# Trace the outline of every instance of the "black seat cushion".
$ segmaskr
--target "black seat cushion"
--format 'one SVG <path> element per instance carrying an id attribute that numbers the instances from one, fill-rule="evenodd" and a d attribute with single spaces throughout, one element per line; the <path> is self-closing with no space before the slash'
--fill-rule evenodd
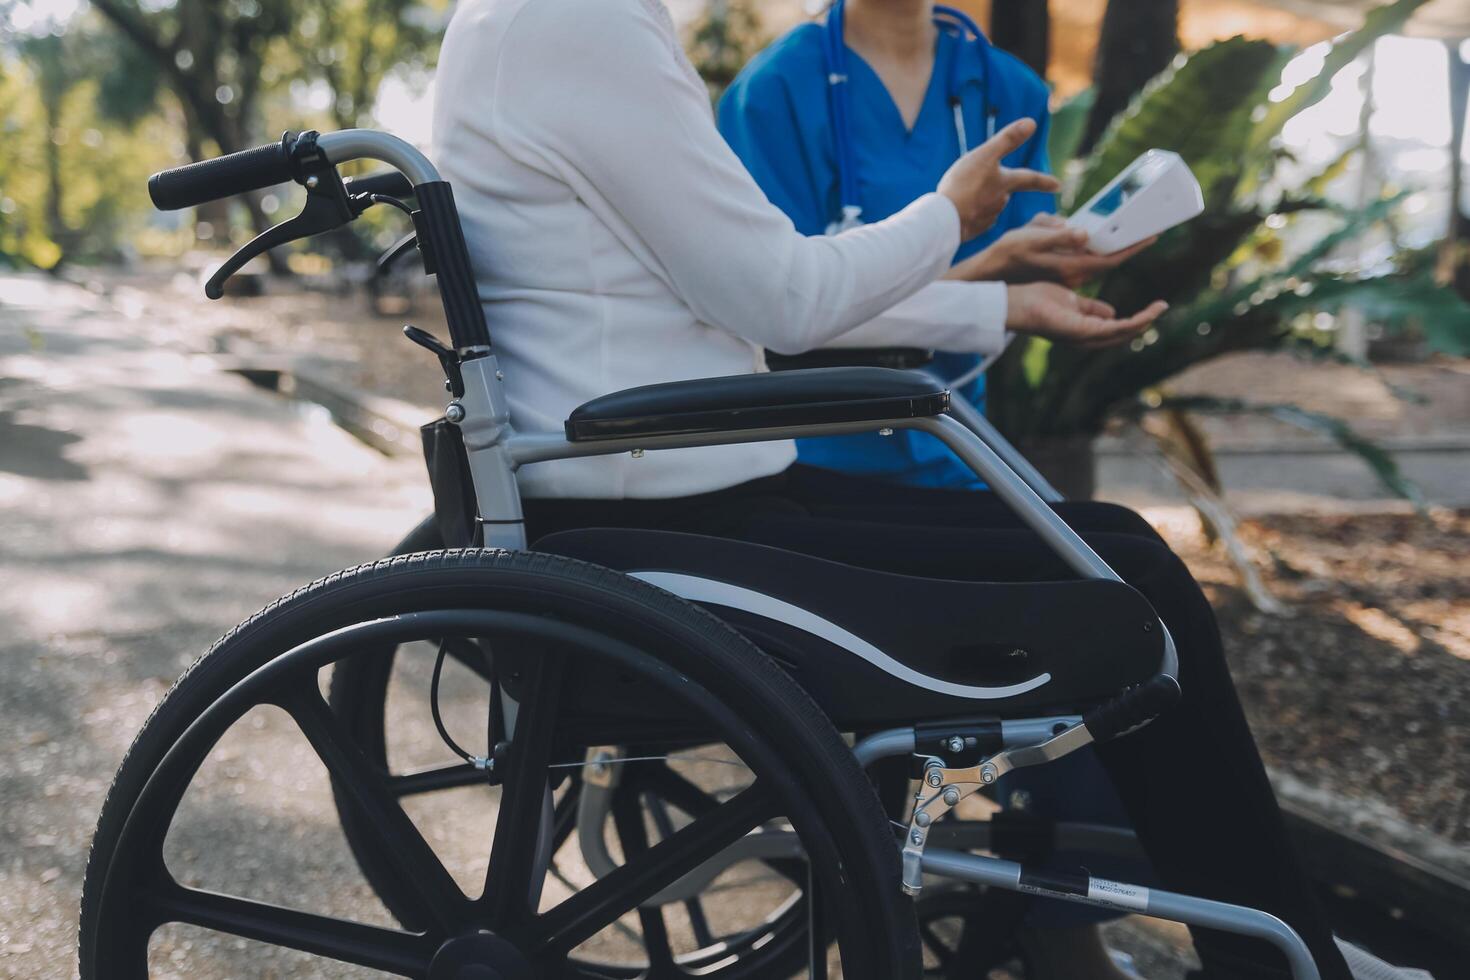
<path id="1" fill-rule="evenodd" d="M 993 717 L 1022 717 L 1044 710 L 1080 710 L 1151 678 L 1161 666 L 1162 643 L 1153 610 L 1144 597 L 1127 584 L 1109 581 L 995 583 L 928 578 L 885 570 L 882 552 L 875 549 L 867 568 L 754 543 L 675 532 L 617 529 L 587 529 L 554 533 L 539 540 L 533 549 L 588 561 L 632 574 L 705 605 L 780 661 L 843 730 L 869 729 L 925 717 L 982 714 Z M 590 696 L 605 703 L 607 690 L 620 690 L 631 711 L 639 700 L 633 690 L 595 682 Z"/>
<path id="2" fill-rule="evenodd" d="M 569 441 L 589 441 L 644 436 L 660 436 L 759 429 L 844 422 L 878 421 L 935 416 L 948 409 L 949 392 L 932 379 L 916 373 L 877 367 L 842 367 L 733 376 L 644 386 L 601 396 L 575 409 L 564 424 Z"/>

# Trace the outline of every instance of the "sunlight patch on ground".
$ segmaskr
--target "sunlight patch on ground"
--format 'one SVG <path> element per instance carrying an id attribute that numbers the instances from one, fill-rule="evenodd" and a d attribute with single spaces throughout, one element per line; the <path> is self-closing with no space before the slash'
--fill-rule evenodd
<path id="1" fill-rule="evenodd" d="M 1422 641 L 1416 633 L 1396 618 L 1382 610 L 1351 602 L 1344 602 L 1337 605 L 1344 617 L 1360 629 L 1374 638 L 1390 645 L 1406 655 L 1417 653 Z"/>

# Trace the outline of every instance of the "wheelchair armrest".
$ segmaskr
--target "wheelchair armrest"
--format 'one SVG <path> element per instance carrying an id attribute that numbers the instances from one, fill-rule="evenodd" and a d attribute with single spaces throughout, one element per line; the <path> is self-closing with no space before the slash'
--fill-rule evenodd
<path id="1" fill-rule="evenodd" d="M 767 365 L 772 372 L 817 368 L 867 366 L 906 370 L 920 368 L 934 362 L 934 350 L 902 347 L 883 347 L 879 348 L 822 348 L 795 355 L 782 355 L 769 350 L 765 352 Z"/>
<path id="2" fill-rule="evenodd" d="M 936 416 L 948 410 L 949 391 L 932 379 L 914 372 L 872 367 L 814 369 L 713 378 L 644 386 L 602 396 L 575 409 L 564 423 L 568 441 L 585 442 L 643 436 L 664 436 L 696 433 L 791 428 L 832 423 L 892 420 Z"/>

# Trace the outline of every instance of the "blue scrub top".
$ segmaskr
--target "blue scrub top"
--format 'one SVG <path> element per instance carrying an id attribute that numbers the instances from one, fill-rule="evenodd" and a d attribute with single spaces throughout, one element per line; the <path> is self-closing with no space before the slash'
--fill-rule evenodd
<path id="1" fill-rule="evenodd" d="M 877 74 L 856 52 L 848 49 L 852 139 L 857 163 L 864 222 L 883 220 L 933 190 L 960 150 L 950 99 L 956 93 L 961 99 L 970 149 L 986 139 L 986 102 L 997 110 L 996 130 L 1023 116 L 1038 120 L 1038 134 L 1005 160 L 1006 165 L 1047 171 L 1048 91 L 1043 81 L 1020 60 L 983 42 L 939 31 L 935 64 L 925 99 L 912 131 L 906 130 L 900 112 Z M 821 235 L 840 212 L 834 141 L 830 122 L 822 23 L 808 23 L 795 28 L 753 58 L 722 97 L 718 113 L 720 130 L 774 205 L 784 211 L 803 235 Z M 800 462 L 916 486 L 975 488 L 981 486 L 974 474 L 934 437 L 902 429 L 888 437 L 870 434 L 798 440 Z M 1053 195 L 1032 192 L 1015 194 L 993 229 L 959 246 L 954 261 L 969 257 L 1007 231 L 1055 208 Z M 933 368 L 945 378 L 957 378 L 979 363 L 975 354 L 937 353 Z M 955 394 L 984 409 L 984 377 Z M 983 57 L 990 60 L 988 100 Z"/>

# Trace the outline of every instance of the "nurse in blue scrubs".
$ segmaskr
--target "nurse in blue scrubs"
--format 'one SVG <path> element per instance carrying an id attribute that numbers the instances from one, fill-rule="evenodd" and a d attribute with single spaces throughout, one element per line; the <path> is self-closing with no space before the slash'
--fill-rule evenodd
<path id="1" fill-rule="evenodd" d="M 1048 89 L 1035 73 L 1008 53 L 995 49 L 964 14 L 923 0 L 848 0 L 834 5 L 823 21 L 800 25 L 756 56 L 729 88 L 719 106 L 719 125 L 725 137 L 769 197 L 805 235 L 818 235 L 889 217 L 929 191 L 957 157 L 1017 118 L 1038 120 L 1037 134 L 1005 160 L 1006 165 L 1047 171 Z M 1055 216 L 1052 194 L 1016 193 L 993 228 L 959 247 L 951 275 L 963 279 L 1021 281 L 1052 279 L 1073 287 L 1125 260 L 1146 244 L 1105 258 L 1083 251 Z M 978 488 L 975 475 L 936 439 L 908 431 L 888 437 L 868 434 L 801 441 L 801 463 L 917 486 Z M 939 352 L 933 368 L 949 379 L 963 378 L 980 362 L 977 355 Z M 954 392 L 984 409 L 984 381 L 982 374 Z"/>
<path id="2" fill-rule="evenodd" d="M 1036 136 L 1004 161 L 1009 166 L 1048 171 L 1048 89 L 1039 77 L 1015 57 L 993 47 L 968 17 L 925 0 L 838 0 L 822 21 L 800 25 L 756 56 L 729 88 L 718 107 L 721 131 L 771 200 L 808 236 L 832 233 L 892 215 L 929 191 L 958 156 L 1016 119 L 1031 118 L 1039 122 Z M 1125 260 L 1143 246 L 1107 258 L 1092 255 L 1055 219 L 1052 195 L 1018 192 L 991 230 L 960 245 L 951 276 L 970 280 L 1055 281 L 1073 287 Z M 900 484 L 962 491 L 983 489 L 972 472 L 939 442 L 915 431 L 800 440 L 800 463 Z M 1033 977 L 1114 978 L 1122 976 L 1091 925 L 1105 916 L 1058 904 L 1034 915 L 1028 951 Z M 1121 806 L 1097 763 L 1091 759 L 1012 782 L 1009 792 L 1029 797 L 1033 809 L 1055 819 L 1122 823 Z M 933 368 L 952 380 L 973 374 L 981 358 L 973 354 L 937 352 Z M 984 409 L 983 373 L 953 393 Z"/>

